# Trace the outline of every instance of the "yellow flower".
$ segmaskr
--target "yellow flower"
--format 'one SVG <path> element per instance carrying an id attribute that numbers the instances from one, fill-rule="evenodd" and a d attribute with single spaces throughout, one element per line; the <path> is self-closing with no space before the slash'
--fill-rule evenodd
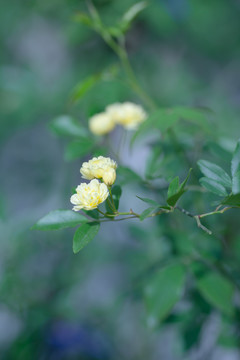
<path id="1" fill-rule="evenodd" d="M 102 112 L 102 113 L 97 114 L 90 118 L 89 121 L 89 127 L 91 132 L 96 135 L 104 135 L 112 131 L 115 126 L 115 124 L 112 118 L 106 113 Z"/>
<path id="2" fill-rule="evenodd" d="M 70 201 L 74 206 L 73 209 L 74 211 L 78 211 L 82 209 L 88 210 L 92 210 L 97 208 L 99 204 L 100 204 L 106 200 L 109 194 L 107 186 L 103 183 L 100 183 L 98 180 L 94 179 L 89 184 L 83 183 L 79 185 L 76 189 L 77 193 L 71 196 Z"/>
<path id="3" fill-rule="evenodd" d="M 116 173 L 117 163 L 109 158 L 103 157 L 104 156 L 100 156 L 97 158 L 95 157 L 87 162 L 84 162 L 81 167 L 80 172 L 81 173 L 83 178 L 90 180 L 95 178 L 103 180 L 105 184 L 110 185 L 111 185 L 115 182 L 116 178 Z"/>
<path id="4" fill-rule="evenodd" d="M 111 117 L 114 122 L 123 125 L 127 130 L 135 129 L 146 119 L 147 115 L 143 108 L 139 105 L 129 102 L 125 102 L 123 103 L 117 103 L 110 105 L 106 108 L 106 113 Z"/>

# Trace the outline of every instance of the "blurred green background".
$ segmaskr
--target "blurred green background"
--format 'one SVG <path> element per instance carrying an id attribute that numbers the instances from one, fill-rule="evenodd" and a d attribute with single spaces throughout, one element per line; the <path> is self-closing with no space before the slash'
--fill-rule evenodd
<path id="1" fill-rule="evenodd" d="M 104 109 L 106 105 L 119 101 L 139 101 L 136 95 L 123 84 L 114 80 L 100 82 L 73 106 L 69 100 L 71 91 L 78 82 L 117 63 L 116 57 L 99 36 L 89 29 L 74 21 L 74 15 L 79 11 L 86 11 L 85 1 L 77 0 L 49 0 L 27 1 L 12 0 L 0 3 L 0 42 L 1 46 L 0 75 L 0 233 L 1 241 L 0 264 L 0 347 L 1 359 L 64 359 L 193 360 L 236 360 L 240 358 L 238 347 L 239 331 L 233 342 L 218 343 L 220 317 L 215 311 L 211 312 L 204 300 L 197 298 L 207 315 L 203 322 L 198 312 L 184 329 L 168 317 L 163 327 L 152 330 L 146 320 L 145 309 L 138 287 L 146 267 L 157 262 L 176 247 L 186 246 L 186 231 L 180 222 L 185 221 L 193 241 L 195 228 L 190 219 L 174 219 L 170 230 L 162 229 L 161 222 L 155 227 L 151 221 L 139 224 L 135 222 L 105 225 L 96 239 L 77 256 L 72 253 L 73 230 L 50 232 L 29 231 L 35 221 L 53 209 L 70 209 L 71 188 L 80 182 L 79 169 L 83 159 L 64 161 L 64 140 L 52 135 L 48 123 L 58 115 L 70 113 L 86 125 L 89 116 Z M 214 110 L 216 132 L 230 142 L 239 139 L 240 91 L 240 0 L 151 0 L 148 7 L 137 18 L 127 36 L 127 47 L 131 62 L 144 89 L 160 106 L 204 106 Z M 111 27 L 135 1 L 129 0 L 94 0 L 95 4 L 105 22 Z M 125 188 L 122 206 L 143 207 L 135 198 L 137 188 L 132 184 Z M 141 156 L 146 157 L 146 149 L 140 145 L 128 165 L 142 170 Z M 239 229 L 236 225 L 238 214 L 227 216 L 227 225 L 234 233 L 234 241 L 240 238 Z M 229 334 L 231 326 L 227 319 L 224 324 Z M 213 240 L 213 251 L 218 252 L 218 244 Z M 197 232 L 199 242 L 205 237 Z"/>

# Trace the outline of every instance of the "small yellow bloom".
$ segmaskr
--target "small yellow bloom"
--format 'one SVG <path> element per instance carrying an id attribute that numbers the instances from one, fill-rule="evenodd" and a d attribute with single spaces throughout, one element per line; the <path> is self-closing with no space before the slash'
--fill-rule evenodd
<path id="1" fill-rule="evenodd" d="M 123 125 L 126 129 L 131 130 L 136 129 L 147 117 L 147 115 L 143 108 L 139 105 L 129 102 L 126 102 L 122 103 L 117 103 L 110 105 L 106 108 L 106 113 L 111 117 L 114 122 Z"/>
<path id="2" fill-rule="evenodd" d="M 106 200 L 109 194 L 107 186 L 103 183 L 100 183 L 98 180 L 94 179 L 89 184 L 83 183 L 79 185 L 76 189 L 77 193 L 71 196 L 70 201 L 74 206 L 73 209 L 74 211 L 78 211 L 82 209 L 88 210 L 92 210 L 97 208 L 99 204 L 100 204 Z"/>
<path id="3" fill-rule="evenodd" d="M 83 178 L 90 180 L 95 178 L 103 180 L 105 184 L 110 185 L 111 185 L 115 182 L 116 178 L 116 173 L 117 163 L 109 158 L 103 157 L 104 156 L 100 156 L 97 158 L 95 157 L 87 162 L 84 162 L 81 167 L 80 172 L 81 173 Z"/>
<path id="4" fill-rule="evenodd" d="M 89 121 L 89 128 L 92 133 L 96 135 L 104 135 L 110 132 L 114 129 L 115 125 L 115 123 L 112 118 L 112 117 L 107 114 L 107 113 L 102 112 L 102 113 L 97 114 L 90 118 Z"/>

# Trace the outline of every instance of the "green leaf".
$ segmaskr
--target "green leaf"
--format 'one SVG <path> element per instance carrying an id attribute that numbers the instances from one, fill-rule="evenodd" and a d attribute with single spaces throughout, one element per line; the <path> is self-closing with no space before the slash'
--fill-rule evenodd
<path id="1" fill-rule="evenodd" d="M 179 187 L 176 193 L 171 196 L 167 198 L 167 204 L 173 207 L 175 206 L 177 202 L 180 198 L 186 191 L 185 187 L 189 178 L 190 174 L 192 170 L 193 169 L 190 169 L 186 178 L 185 179 Z M 172 189 L 176 188 L 176 184 L 177 182 L 176 178 L 173 180 L 174 182 L 172 186 Z"/>
<path id="2" fill-rule="evenodd" d="M 65 152 L 65 159 L 69 161 L 74 160 L 88 154 L 90 152 L 94 145 L 93 141 L 90 140 L 92 139 L 86 138 L 82 138 L 78 140 L 70 142 L 67 146 Z"/>
<path id="3" fill-rule="evenodd" d="M 114 203 L 117 210 L 118 210 L 119 206 L 119 202 L 122 192 L 122 190 L 120 186 L 118 185 L 114 185 L 116 186 L 113 186 L 111 190 L 113 198 Z"/>
<path id="4" fill-rule="evenodd" d="M 206 110 L 194 108 L 180 107 L 175 107 L 171 108 L 161 108 L 156 110 L 150 114 L 146 121 L 141 124 L 138 129 L 133 136 L 131 140 L 131 147 L 136 139 L 140 134 L 144 134 L 147 130 L 157 129 L 163 132 L 176 125 L 179 120 L 183 119 L 193 123 L 198 124 L 202 127 L 207 131 L 209 131 L 209 125 L 207 121 L 205 116 Z"/>
<path id="5" fill-rule="evenodd" d="M 167 206 L 163 206 L 159 204 L 155 201 L 151 199 L 146 198 L 142 198 L 138 196 L 136 197 L 140 199 L 140 200 L 152 206 L 144 210 L 141 214 L 139 219 L 142 221 L 143 220 L 149 215 L 153 212 L 159 209 L 170 210 L 171 210 L 171 207 Z"/>
<path id="6" fill-rule="evenodd" d="M 56 211 L 52 211 L 38 221 L 32 228 L 32 229 L 39 230 L 54 230 L 61 229 L 69 227 L 74 227 L 80 224 L 89 221 L 84 216 L 71 210 L 54 210 Z"/>
<path id="7" fill-rule="evenodd" d="M 240 171 L 239 171 L 235 173 L 232 180 L 232 192 L 233 194 L 237 194 L 240 193 Z"/>
<path id="8" fill-rule="evenodd" d="M 231 169 L 232 177 L 234 177 L 235 173 L 239 171 L 240 171 L 240 138 L 238 141 L 235 149 L 234 152 L 231 164 Z"/>
<path id="9" fill-rule="evenodd" d="M 123 16 L 122 20 L 124 28 L 126 28 L 127 29 L 131 23 L 139 13 L 145 9 L 148 5 L 149 4 L 145 1 L 140 1 L 142 2 L 139 2 L 130 7 L 126 13 Z"/>
<path id="10" fill-rule="evenodd" d="M 168 189 L 167 197 L 169 198 L 176 194 L 178 192 L 179 184 L 179 178 L 178 176 L 174 178 L 170 183 Z"/>
<path id="11" fill-rule="evenodd" d="M 146 209 L 141 213 L 140 218 L 139 216 L 140 221 L 142 221 L 146 218 L 153 212 L 157 209 L 155 208 L 157 207 L 153 206 L 151 207 L 150 207 Z"/>
<path id="12" fill-rule="evenodd" d="M 198 165 L 201 171 L 206 177 L 211 179 L 218 183 L 224 187 L 229 188 L 231 189 L 232 185 L 231 180 L 228 174 L 220 167 L 219 166 L 208 161 L 203 160 L 199 160 L 201 161 L 198 161 Z"/>
<path id="13" fill-rule="evenodd" d="M 207 111 L 209 114 L 210 110 L 205 108 L 203 109 L 199 108 L 179 107 L 174 107 L 173 110 L 177 115 L 178 113 L 178 117 L 190 121 L 188 122 L 194 123 L 199 125 L 207 132 L 209 132 L 210 128 L 209 127 L 209 123 L 207 122 L 206 115 Z"/>
<path id="14" fill-rule="evenodd" d="M 228 315 L 232 315 L 234 310 L 233 309 L 233 300 L 234 286 L 225 278 L 219 274 L 213 272 L 203 276 L 197 280 L 196 284 L 199 290 L 202 295 L 209 303 L 223 312 Z"/>
<path id="15" fill-rule="evenodd" d="M 179 264 L 174 264 L 163 268 L 154 273 L 152 277 L 150 278 L 145 290 L 145 301 L 148 315 L 149 325 L 154 327 L 166 317 L 171 311 L 174 306 L 180 299 L 182 295 L 185 278 L 185 270 L 183 266 Z"/>
<path id="16" fill-rule="evenodd" d="M 131 169 L 127 167 L 121 166 L 119 166 L 118 169 L 118 176 L 122 178 L 121 183 L 121 185 L 133 182 L 142 182 L 142 178 L 135 172 Z"/>
<path id="17" fill-rule="evenodd" d="M 50 124 L 50 128 L 54 133 L 58 135 L 71 136 L 85 136 L 88 134 L 87 130 L 83 127 L 81 126 L 80 122 L 70 116 L 66 115 L 62 115 L 53 120 Z"/>
<path id="18" fill-rule="evenodd" d="M 231 195 L 230 195 L 223 199 L 224 200 L 220 203 L 223 205 L 227 205 L 240 207 L 240 192 L 239 194 Z"/>
<path id="19" fill-rule="evenodd" d="M 209 191 L 220 196 L 227 196 L 227 192 L 224 186 L 222 185 L 218 182 L 209 178 L 205 177 L 204 177 L 199 180 L 199 181 L 201 185 Z"/>
<path id="20" fill-rule="evenodd" d="M 93 218 L 94 219 L 99 219 L 99 211 L 98 213 L 97 209 L 92 209 L 94 210 L 82 210 L 85 214 Z"/>
<path id="21" fill-rule="evenodd" d="M 75 102 L 79 100 L 96 84 L 101 78 L 101 74 L 94 74 L 96 75 L 92 75 L 81 81 L 75 86 L 70 96 L 70 100 L 73 102 Z"/>
<path id="22" fill-rule="evenodd" d="M 86 13 L 78 12 L 73 18 L 74 21 L 79 22 L 83 24 L 92 28 L 93 26 L 94 28 L 94 24 L 92 20 Z"/>
<path id="23" fill-rule="evenodd" d="M 152 150 L 148 159 L 147 159 L 145 171 L 145 175 L 147 179 L 153 179 L 157 177 L 160 177 L 161 173 L 160 174 L 161 164 L 163 159 L 163 155 L 161 146 L 159 145 L 155 145 Z"/>
<path id="24" fill-rule="evenodd" d="M 160 206 L 157 202 L 151 199 L 145 198 L 144 198 L 137 196 L 137 198 L 138 198 L 142 201 L 148 204 L 156 207 Z"/>
<path id="25" fill-rule="evenodd" d="M 86 246 L 89 242 L 93 240 L 93 239 L 97 234 L 99 230 L 100 226 L 100 224 L 98 223 L 85 223 L 77 229 L 74 235 L 73 242 L 73 251 L 75 254 L 77 253 Z"/>

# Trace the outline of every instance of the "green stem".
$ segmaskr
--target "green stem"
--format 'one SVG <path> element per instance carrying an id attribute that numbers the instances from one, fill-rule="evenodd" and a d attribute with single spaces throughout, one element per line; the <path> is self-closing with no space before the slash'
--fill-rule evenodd
<path id="1" fill-rule="evenodd" d="M 97 207 L 97 211 L 103 215 L 105 218 L 105 213 L 104 213 L 99 209 Z"/>
<path id="2" fill-rule="evenodd" d="M 221 210 L 217 210 L 207 213 L 205 213 L 197 216 L 200 218 L 201 218 L 217 214 L 221 214 L 230 209 L 232 208 L 230 207 L 226 207 Z"/>

